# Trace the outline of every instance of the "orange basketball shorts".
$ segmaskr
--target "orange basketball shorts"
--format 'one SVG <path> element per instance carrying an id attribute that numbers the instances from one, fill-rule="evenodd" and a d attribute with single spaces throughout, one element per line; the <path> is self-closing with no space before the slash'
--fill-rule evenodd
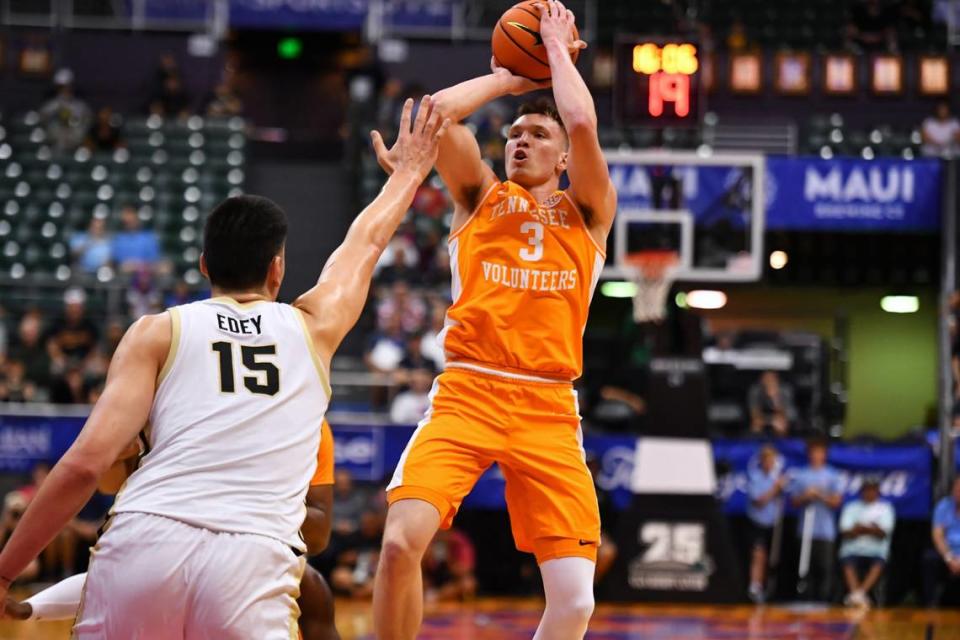
<path id="1" fill-rule="evenodd" d="M 518 550 L 535 553 L 538 563 L 561 557 L 584 557 L 595 561 L 600 537 L 600 519 L 595 489 L 585 461 L 575 392 L 570 383 L 534 382 L 450 367 L 435 380 L 431 395 L 431 406 L 406 447 L 387 491 L 390 504 L 405 499 L 420 499 L 433 504 L 441 515 L 441 528 L 449 528 L 464 497 L 470 492 L 480 475 L 495 462 L 499 464 L 506 481 L 506 499 L 514 539 Z"/>

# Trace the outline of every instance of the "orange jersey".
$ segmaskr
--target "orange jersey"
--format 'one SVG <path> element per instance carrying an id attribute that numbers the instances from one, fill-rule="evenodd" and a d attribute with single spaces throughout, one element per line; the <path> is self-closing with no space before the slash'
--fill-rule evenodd
<path id="1" fill-rule="evenodd" d="M 321 429 L 321 435 L 318 453 L 318 458 L 316 471 L 310 483 L 310 486 L 329 485 L 334 483 L 334 443 L 332 431 L 327 420 L 323 418 Z"/>
<path id="2" fill-rule="evenodd" d="M 557 191 L 541 205 L 522 187 L 509 181 L 493 186 L 465 225 L 450 236 L 453 303 L 447 313 L 447 326 L 443 333 L 443 345 L 450 362 L 491 366 L 504 371 L 573 380 L 582 374 L 582 339 L 590 303 L 606 254 L 590 234 L 583 217 L 565 191 Z"/>

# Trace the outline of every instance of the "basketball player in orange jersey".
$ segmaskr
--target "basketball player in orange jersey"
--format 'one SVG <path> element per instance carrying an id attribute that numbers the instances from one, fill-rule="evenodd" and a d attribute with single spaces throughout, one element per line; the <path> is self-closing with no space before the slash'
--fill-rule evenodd
<path id="1" fill-rule="evenodd" d="M 597 499 L 581 445 L 580 420 L 572 381 L 581 375 L 583 334 L 591 297 L 604 262 L 604 247 L 616 211 L 616 195 L 598 139 L 596 114 L 591 94 L 571 60 L 570 52 L 586 44 L 573 38 L 574 17 L 559 1 L 540 4 L 540 34 L 549 59 L 556 110 L 543 105 L 525 106 L 510 128 L 506 148 L 507 182 L 501 183 L 482 159 L 477 141 L 465 126 L 453 125 L 441 145 L 437 167 L 456 204 L 449 244 L 454 297 L 442 336 L 448 363 L 431 391 L 432 405 L 408 444 L 388 488 L 389 510 L 374 595 L 374 627 L 379 640 L 414 639 L 422 619 L 421 557 L 438 528 L 449 526 L 463 498 L 490 464 L 498 462 L 506 478 L 506 498 L 517 548 L 535 554 L 542 574 L 547 604 L 535 640 L 582 639 L 593 610 L 592 586 L 600 529 Z M 495 67 L 493 72 L 436 93 L 433 106 L 457 123 L 486 103 L 507 94 L 519 94 L 542 87 Z M 381 165 L 390 173 L 393 154 L 375 136 L 374 143 Z M 558 190 L 563 172 L 569 176 L 569 189 Z"/>
<path id="2" fill-rule="evenodd" d="M 306 496 L 306 516 L 301 530 L 309 555 L 321 553 L 326 547 L 330 539 L 334 475 L 334 439 L 329 423 L 323 419 L 316 471 Z M 66 579 L 36 594 L 23 603 L 7 595 L 4 612 L 14 620 L 73 620 L 79 612 L 86 575 L 82 573 Z M 301 640 L 340 640 L 335 627 L 333 595 L 322 575 L 307 564 L 300 585 L 300 595 L 297 600 L 301 613 L 298 622 Z M 149 448 L 147 435 L 143 432 L 121 455 L 111 468 L 99 480 L 98 491 L 106 495 L 116 495 Z"/>

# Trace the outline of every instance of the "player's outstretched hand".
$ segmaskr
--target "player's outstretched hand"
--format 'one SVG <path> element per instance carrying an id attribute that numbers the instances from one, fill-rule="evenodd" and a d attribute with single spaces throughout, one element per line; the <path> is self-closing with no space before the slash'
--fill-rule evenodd
<path id="1" fill-rule="evenodd" d="M 20 602 L 7 594 L 4 599 L 3 611 L 1 617 L 5 619 L 22 620 L 27 620 L 30 616 L 32 612 L 32 608 L 30 604 L 24 602 Z"/>
<path id="2" fill-rule="evenodd" d="M 495 57 L 491 57 L 491 69 L 492 73 L 500 78 L 507 90 L 509 94 L 517 96 L 533 91 L 550 88 L 551 84 L 551 80 L 537 81 L 522 76 L 516 75 L 507 69 L 499 65 Z"/>
<path id="3" fill-rule="evenodd" d="M 372 144 L 379 164 L 390 175 L 397 171 L 409 171 L 423 180 L 429 174 L 437 158 L 439 141 L 450 125 L 450 119 L 441 119 L 439 112 L 433 110 L 431 96 L 427 95 L 421 100 L 416 119 L 411 125 L 413 106 L 413 100 L 409 99 L 404 103 L 397 142 L 388 150 L 379 131 L 371 131 Z"/>
<path id="4" fill-rule="evenodd" d="M 585 49 L 588 44 L 584 41 L 574 37 L 575 17 L 572 11 L 568 10 L 559 0 L 545 0 L 535 5 L 540 13 L 540 35 L 545 44 L 550 40 L 557 40 L 565 45 L 570 52 Z"/>

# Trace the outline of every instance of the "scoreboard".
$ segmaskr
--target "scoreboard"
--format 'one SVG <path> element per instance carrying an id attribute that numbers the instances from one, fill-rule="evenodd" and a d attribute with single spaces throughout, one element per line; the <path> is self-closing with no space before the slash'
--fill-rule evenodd
<path id="1" fill-rule="evenodd" d="M 614 88 L 614 105 L 616 121 L 621 125 L 654 127 L 673 126 L 698 126 L 701 108 L 701 86 L 702 64 L 697 43 L 687 40 L 620 36 L 615 46 L 616 74 Z"/>

